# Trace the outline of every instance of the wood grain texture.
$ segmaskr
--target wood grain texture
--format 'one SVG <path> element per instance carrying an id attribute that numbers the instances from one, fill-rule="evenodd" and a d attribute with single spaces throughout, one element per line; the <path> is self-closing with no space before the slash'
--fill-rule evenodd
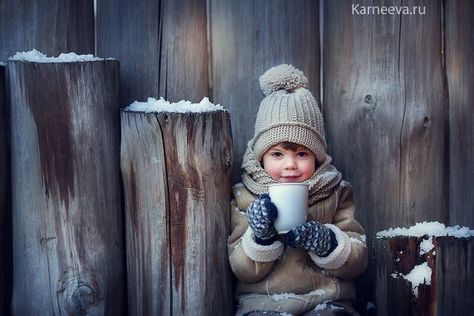
<path id="1" fill-rule="evenodd" d="M 19 51 L 28 51 L 34 48 L 50 56 L 56 56 L 61 52 L 94 53 L 94 23 L 93 0 L 47 0 L 43 1 L 27 0 L 0 0 L 0 61 L 4 61 Z"/>
<path id="2" fill-rule="evenodd" d="M 128 280 L 128 295 L 129 315 L 171 315 L 171 275 L 170 258 L 169 213 L 168 192 L 165 154 L 160 126 L 154 113 L 122 112 L 121 117 L 122 126 L 121 155 L 121 167 L 124 186 L 125 202 Z"/>
<path id="3" fill-rule="evenodd" d="M 324 13 L 323 104 L 329 153 L 334 159 L 334 164 L 343 174 L 344 178 L 353 184 L 357 209 L 356 217 L 365 229 L 370 246 L 376 232 L 390 227 L 409 226 L 424 220 L 436 220 L 447 223 L 449 219 L 448 206 L 448 194 L 449 190 L 447 133 L 448 127 L 447 89 L 442 64 L 442 18 L 441 1 L 422 2 L 412 1 L 403 5 L 425 5 L 425 15 L 352 15 L 352 3 L 363 5 L 387 5 L 382 1 L 324 1 Z M 371 283 L 375 272 L 374 249 L 369 249 L 371 259 L 365 281 L 359 287 L 359 297 L 371 300 L 375 297 Z M 402 5 L 399 1 L 391 5 Z"/>
<path id="4" fill-rule="evenodd" d="M 420 254 L 420 243 L 429 237 L 400 237 L 379 239 L 375 240 L 377 259 L 376 298 L 377 315 L 470 315 L 474 307 L 474 290 L 472 286 L 474 279 L 473 273 L 474 261 L 474 238 L 434 237 L 433 242 L 434 248 L 426 254 Z M 408 274 L 416 266 L 426 262 L 432 270 L 430 285 L 423 284 L 418 287 L 418 297 L 414 296 L 411 284 L 401 276 Z"/>
<path id="5" fill-rule="evenodd" d="M 10 298 L 12 283 L 11 275 L 12 273 L 11 224 L 11 190 L 10 167 L 10 153 L 9 130 L 9 124 L 6 93 L 6 87 L 5 66 L 0 66 L 0 252 L 3 257 L 0 272 L 0 315 L 9 315 Z"/>
<path id="6" fill-rule="evenodd" d="M 38 64 L 23 62 L 10 62 L 8 66 L 11 91 L 13 230 L 14 285 L 13 290 L 12 315 L 77 315 L 81 314 L 101 315 L 105 314 L 122 315 L 126 312 L 122 205 L 119 162 L 119 138 L 118 61 L 101 61 L 95 62 Z"/>
<path id="7" fill-rule="evenodd" d="M 460 239 L 449 237 L 439 237 L 434 240 L 436 251 L 436 266 L 438 270 L 436 276 L 436 300 L 438 303 L 436 307 L 436 315 L 471 315 L 474 310 L 474 238 L 466 238 Z"/>
<path id="8" fill-rule="evenodd" d="M 178 101 L 182 99 L 198 102 L 205 96 L 209 96 L 208 85 L 207 32 L 206 25 L 206 0 L 164 0 L 160 1 L 144 0 L 132 2 L 125 0 L 99 0 L 98 4 L 97 17 L 97 52 L 99 56 L 115 57 L 120 60 L 121 82 L 121 106 L 126 106 L 135 100 L 144 101 L 148 96 L 157 98 L 161 96 L 170 101 Z"/>
<path id="9" fill-rule="evenodd" d="M 162 131 L 166 162 L 169 202 L 171 277 L 172 302 L 171 302 L 172 315 L 231 315 L 233 304 L 230 268 L 228 263 L 226 244 L 230 229 L 229 201 L 231 184 L 230 180 L 232 164 L 232 145 L 229 116 L 227 112 L 219 111 L 196 114 L 192 113 L 181 114 L 171 113 L 159 113 L 158 118 Z"/>
<path id="10" fill-rule="evenodd" d="M 232 128 L 234 143 L 234 158 L 233 181 L 240 180 L 242 159 L 248 140 L 253 137 L 255 117 L 260 103 L 264 96 L 260 89 L 258 78 L 270 67 L 283 63 L 292 64 L 304 72 L 309 81 L 308 88 L 319 101 L 320 80 L 319 43 L 319 1 L 310 0 L 298 1 L 258 1 L 246 0 L 238 1 L 210 0 L 209 5 L 210 53 L 212 74 L 211 89 L 215 102 L 223 105 L 229 109 L 232 121 Z"/>
<path id="11" fill-rule="evenodd" d="M 450 223 L 474 227 L 474 192 L 473 188 L 474 168 L 474 93 L 473 85 L 474 79 L 474 61 L 472 57 L 474 53 L 474 2 L 467 0 L 459 1 L 445 1 L 445 29 L 446 45 L 445 49 L 447 78 L 449 91 L 449 128 L 450 154 L 449 158 L 450 164 L 450 188 L 449 192 L 450 202 Z"/>

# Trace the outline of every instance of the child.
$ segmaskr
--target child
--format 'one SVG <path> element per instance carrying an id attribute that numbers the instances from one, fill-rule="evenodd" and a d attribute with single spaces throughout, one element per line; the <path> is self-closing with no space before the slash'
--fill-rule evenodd
<path id="1" fill-rule="evenodd" d="M 306 88 L 307 80 L 302 72 L 290 65 L 283 64 L 269 69 L 260 79 L 260 85 L 266 96 L 262 101 L 256 119 L 254 137 L 249 141 L 242 165 L 242 182 L 233 187 L 234 198 L 231 203 L 232 232 L 228 242 L 228 252 L 231 268 L 237 278 L 236 296 L 239 302 L 237 315 L 357 315 L 348 302 L 355 298 L 355 289 L 351 281 L 365 270 L 367 265 L 367 252 L 363 228 L 354 218 L 354 209 L 351 184 L 341 179 L 341 175 L 331 163 L 331 158 L 326 153 L 326 143 L 322 115 L 312 94 Z M 303 182 L 309 184 L 308 221 L 283 235 L 277 235 L 272 223 L 279 213 L 266 192 L 268 184 L 279 182 Z"/>

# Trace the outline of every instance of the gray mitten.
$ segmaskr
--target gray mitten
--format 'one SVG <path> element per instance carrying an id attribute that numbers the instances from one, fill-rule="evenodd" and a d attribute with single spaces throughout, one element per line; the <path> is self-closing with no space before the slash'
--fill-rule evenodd
<path id="1" fill-rule="evenodd" d="M 248 223 L 255 235 L 255 240 L 258 244 L 265 245 L 271 245 L 276 238 L 277 233 L 274 229 L 273 222 L 276 218 L 278 214 L 276 206 L 272 203 L 268 194 L 261 194 L 255 201 L 251 203 L 247 210 L 247 217 Z"/>
<path id="2" fill-rule="evenodd" d="M 333 231 L 329 228 L 316 221 L 310 221 L 294 228 L 284 235 L 283 239 L 285 243 L 294 248 L 296 247 L 305 249 L 306 251 L 310 251 L 321 257 L 327 257 L 337 246 L 337 240 Z"/>

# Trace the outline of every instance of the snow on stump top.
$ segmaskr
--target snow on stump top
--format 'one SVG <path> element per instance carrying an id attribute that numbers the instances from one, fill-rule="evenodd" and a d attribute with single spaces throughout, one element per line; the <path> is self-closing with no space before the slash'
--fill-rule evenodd
<path id="1" fill-rule="evenodd" d="M 90 54 L 79 55 L 73 52 L 67 53 L 62 53 L 56 57 L 49 57 L 35 49 L 25 52 L 18 52 L 7 60 L 14 61 L 18 61 L 38 63 L 64 63 L 85 62 L 98 61 L 111 60 L 115 60 L 112 58 L 107 58 L 107 59 L 96 57 Z"/>
<path id="2" fill-rule="evenodd" d="M 206 112 L 223 111 L 227 111 L 225 108 L 218 104 L 214 104 L 210 102 L 208 97 L 204 97 L 199 103 L 193 103 L 189 101 L 182 100 L 176 103 L 170 102 L 161 97 L 158 101 L 155 98 L 149 97 L 146 102 L 135 101 L 123 110 L 129 112 L 159 113 L 163 112 L 174 113 L 199 113 Z"/>
<path id="3" fill-rule="evenodd" d="M 458 238 L 468 238 L 474 236 L 474 231 L 467 227 L 462 227 L 458 225 L 452 227 L 448 227 L 444 224 L 436 221 L 432 222 L 426 222 L 418 223 L 408 228 L 390 228 L 387 230 L 381 231 L 376 234 L 376 238 L 391 238 L 399 236 L 415 237 L 430 236 L 440 237 L 441 236 L 450 236 Z"/>

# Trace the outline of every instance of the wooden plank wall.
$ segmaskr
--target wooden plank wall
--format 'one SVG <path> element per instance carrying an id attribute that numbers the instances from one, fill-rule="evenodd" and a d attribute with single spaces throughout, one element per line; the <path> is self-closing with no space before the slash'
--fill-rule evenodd
<path id="1" fill-rule="evenodd" d="M 11 197 L 10 180 L 10 157 L 8 113 L 6 101 L 5 66 L 0 65 L 0 252 L 2 256 L 0 274 L 0 315 L 8 315 L 9 309 L 9 301 L 11 293 L 12 270 L 11 245 L 12 238 L 11 235 Z"/>
<path id="2" fill-rule="evenodd" d="M 209 56 L 212 62 L 211 69 L 211 90 L 214 101 L 223 105 L 230 110 L 234 143 L 234 163 L 233 181 L 240 180 L 240 168 L 243 155 L 248 141 L 253 135 L 255 118 L 260 102 L 264 96 L 260 88 L 258 79 L 268 68 L 283 63 L 292 64 L 303 71 L 309 80 L 308 88 L 319 101 L 320 80 L 319 63 L 319 1 L 310 0 L 290 1 L 283 0 L 269 1 L 260 1 L 246 0 L 240 1 L 210 0 L 209 5 L 209 23 L 211 47 Z"/>
<path id="3" fill-rule="evenodd" d="M 450 224 L 461 224 L 474 227 L 474 192 L 473 188 L 474 176 L 474 54 L 474 2 L 469 0 L 460 0 L 456 1 L 445 1 L 446 64 L 449 98 L 449 106 L 450 176 L 449 198 L 450 210 Z"/>
<path id="4" fill-rule="evenodd" d="M 357 215 L 367 233 L 368 245 L 372 245 L 372 238 L 376 232 L 394 226 L 410 226 L 416 222 L 427 220 L 449 223 L 448 200 L 449 183 L 448 170 L 449 166 L 448 149 L 448 110 L 445 74 L 442 65 L 442 11 L 441 0 L 428 3 L 412 2 L 408 5 L 426 5 L 426 15 L 352 15 L 352 2 L 364 5 L 384 5 L 384 1 L 325 1 L 324 28 L 323 100 L 329 150 L 337 166 L 354 186 Z M 374 297 L 370 285 L 375 265 L 374 250 L 372 246 L 369 250 L 372 259 L 366 276 L 363 296 Z"/>
<path id="5" fill-rule="evenodd" d="M 43 1 L 29 0 L 0 0 L 0 61 L 4 61 L 18 51 L 28 51 L 34 48 L 50 56 L 56 56 L 60 53 L 73 51 L 77 53 L 94 53 L 94 23 L 93 0 L 47 0 Z"/>
<path id="6" fill-rule="evenodd" d="M 125 0 L 98 0 L 97 5 L 97 55 L 117 58 L 121 64 L 121 106 L 126 106 L 135 100 L 143 101 L 148 97 L 163 97 L 171 101 L 178 101 L 182 99 L 198 102 L 205 96 L 209 96 L 208 85 L 208 75 L 206 1 L 202 0 L 166 0 L 162 1 L 142 0 L 133 2 Z"/>

